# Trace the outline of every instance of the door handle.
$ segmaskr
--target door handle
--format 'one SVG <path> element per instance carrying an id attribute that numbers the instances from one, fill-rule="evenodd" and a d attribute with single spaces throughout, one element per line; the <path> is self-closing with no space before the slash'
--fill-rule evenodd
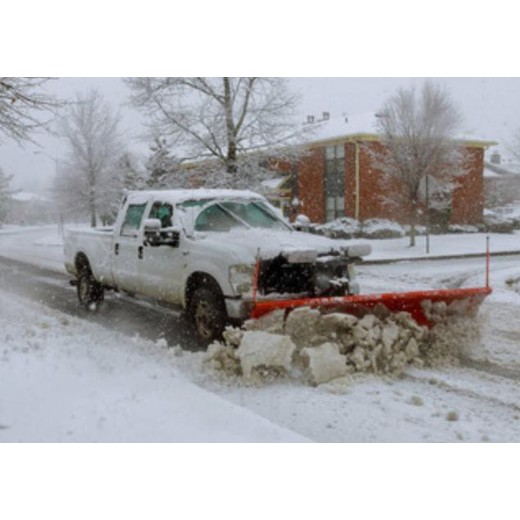
<path id="1" fill-rule="evenodd" d="M 119 243 L 116 243 L 114 247 L 114 251 L 115 255 L 119 255 Z"/>
<path id="2" fill-rule="evenodd" d="M 144 246 L 143 248 L 143 246 L 139 246 L 138 249 L 138 257 L 139 259 L 143 259 Z"/>

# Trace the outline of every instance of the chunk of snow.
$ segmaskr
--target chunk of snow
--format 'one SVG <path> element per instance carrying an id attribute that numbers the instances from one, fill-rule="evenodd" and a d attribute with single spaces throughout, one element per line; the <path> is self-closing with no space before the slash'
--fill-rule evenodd
<path id="1" fill-rule="evenodd" d="M 236 354 L 241 364 L 243 374 L 246 379 L 250 378 L 254 369 L 260 367 L 268 367 L 279 368 L 285 371 L 289 372 L 291 368 L 292 357 L 297 347 L 289 337 L 261 331 L 246 331 L 243 336 L 242 340 Z"/>
<path id="2" fill-rule="evenodd" d="M 301 350 L 302 357 L 307 360 L 307 371 L 311 382 L 316 385 L 329 382 L 337 378 L 347 375 L 348 371 L 346 364 L 346 356 L 340 354 L 338 345 L 329 342 L 316 347 L 308 347 Z"/>
<path id="3" fill-rule="evenodd" d="M 320 318 L 320 313 L 318 310 L 307 307 L 301 307 L 290 312 L 287 318 L 285 326 L 285 331 L 298 346 L 301 347 L 307 346 L 312 337 L 316 334 L 317 325 Z"/>

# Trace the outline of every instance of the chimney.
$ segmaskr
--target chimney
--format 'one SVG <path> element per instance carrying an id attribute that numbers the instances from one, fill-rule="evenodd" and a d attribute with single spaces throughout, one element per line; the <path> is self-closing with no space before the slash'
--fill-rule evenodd
<path id="1" fill-rule="evenodd" d="M 312 115 L 308 115 L 307 118 L 307 123 L 311 124 L 315 122 L 315 117 Z"/>
<path id="2" fill-rule="evenodd" d="M 323 121 L 328 121 L 330 118 L 330 112 L 327 111 L 322 113 L 322 117 Z"/>
<path id="3" fill-rule="evenodd" d="M 490 161 L 492 164 L 499 165 L 501 164 L 501 157 L 499 152 L 498 151 L 494 151 L 491 156 Z"/>

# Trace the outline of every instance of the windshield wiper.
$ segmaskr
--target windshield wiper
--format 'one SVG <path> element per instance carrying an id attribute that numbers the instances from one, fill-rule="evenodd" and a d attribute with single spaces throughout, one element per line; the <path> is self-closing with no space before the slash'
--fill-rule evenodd
<path id="1" fill-rule="evenodd" d="M 246 227 L 246 228 L 250 229 L 253 227 L 245 221 L 231 210 L 222 205 L 221 203 L 217 202 L 215 205 L 217 206 L 233 219 L 239 224 Z"/>
<path id="2" fill-rule="evenodd" d="M 250 203 L 252 204 L 276 223 L 281 224 L 290 231 L 293 228 L 281 219 L 274 213 L 269 210 L 269 208 L 263 206 L 263 204 L 253 201 Z"/>

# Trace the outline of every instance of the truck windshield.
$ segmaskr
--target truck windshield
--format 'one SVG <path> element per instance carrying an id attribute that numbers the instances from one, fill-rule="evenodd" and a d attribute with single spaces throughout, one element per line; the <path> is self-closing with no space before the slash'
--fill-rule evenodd
<path id="1" fill-rule="evenodd" d="M 267 228 L 274 229 L 291 229 L 271 211 L 268 206 L 261 201 L 256 201 L 246 200 L 242 201 L 232 200 L 222 200 L 214 203 L 204 209 L 198 216 L 195 222 L 195 231 L 212 231 L 223 232 L 228 231 L 233 228 L 242 227 Z"/>

